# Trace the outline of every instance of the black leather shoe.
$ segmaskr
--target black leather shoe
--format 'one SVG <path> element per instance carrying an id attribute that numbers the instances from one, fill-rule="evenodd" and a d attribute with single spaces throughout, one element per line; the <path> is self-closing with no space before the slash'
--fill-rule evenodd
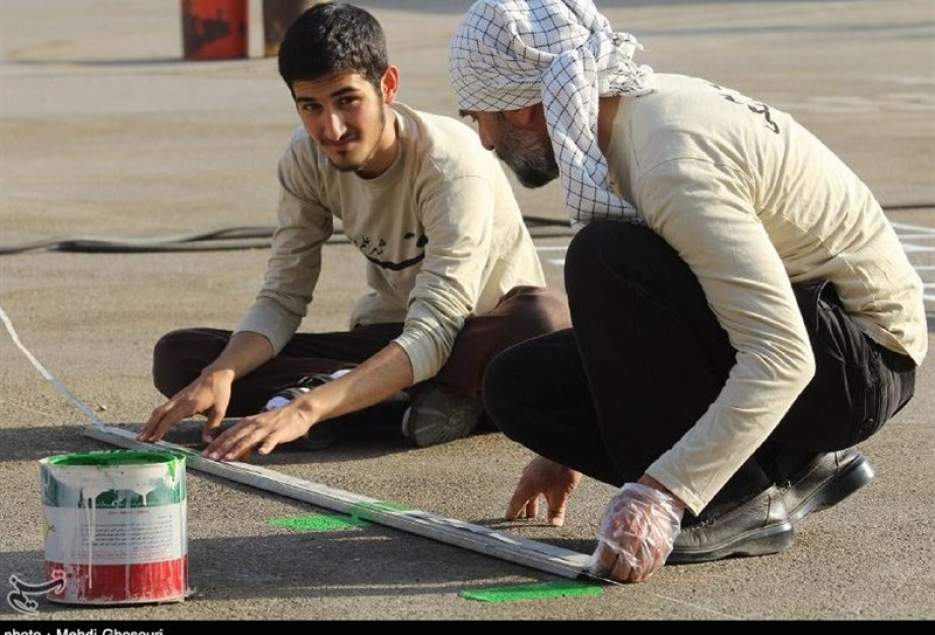
<path id="1" fill-rule="evenodd" d="M 827 509 L 843 500 L 871 481 L 874 475 L 872 468 L 866 458 L 854 448 L 845 450 L 825 453 L 814 459 L 792 476 L 783 491 L 783 503 L 789 511 L 789 520 L 794 523 L 799 522 L 810 513 Z"/>
<path id="2" fill-rule="evenodd" d="M 721 513 L 699 521 L 684 527 L 674 542 L 674 548 L 667 560 L 667 564 L 693 563 L 717 560 L 732 556 L 753 556 L 777 553 L 791 546 L 794 538 L 793 526 L 789 521 L 783 501 L 783 491 L 773 485 L 748 501 Z"/>

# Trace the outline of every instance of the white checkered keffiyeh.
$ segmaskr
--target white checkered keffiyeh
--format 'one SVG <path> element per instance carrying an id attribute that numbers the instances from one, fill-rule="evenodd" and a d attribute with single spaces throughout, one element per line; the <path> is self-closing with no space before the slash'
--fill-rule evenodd
<path id="1" fill-rule="evenodd" d="M 568 213 L 574 225 L 607 218 L 641 220 L 638 210 L 611 190 L 608 178 L 608 165 L 597 144 L 597 118 L 600 95 L 640 95 L 652 92 L 654 85 L 651 67 L 635 65 L 631 56 L 640 45 L 632 35 L 613 31 L 606 17 L 599 13 L 591 0 L 478 0 L 467 12 L 450 44 L 449 55 L 450 80 L 461 110 L 495 112 L 518 109 L 542 102 L 565 194 Z"/>

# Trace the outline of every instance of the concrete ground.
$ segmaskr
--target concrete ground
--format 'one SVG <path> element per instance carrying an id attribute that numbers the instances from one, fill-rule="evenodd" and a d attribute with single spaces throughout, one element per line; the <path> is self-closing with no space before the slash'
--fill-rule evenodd
<path id="1" fill-rule="evenodd" d="M 548 575 L 385 528 L 303 535 L 272 527 L 269 518 L 315 512 L 309 506 L 192 472 L 188 500 L 192 598 L 181 604 L 99 609 L 40 604 L 40 619 L 509 618 L 935 618 L 935 526 L 932 519 L 935 375 L 930 363 L 918 372 L 915 400 L 863 448 L 878 474 L 872 484 L 831 511 L 811 517 L 799 528 L 794 546 L 781 555 L 662 569 L 649 583 L 605 589 L 601 596 L 500 604 L 475 603 L 458 596 L 462 590 L 553 579 Z M 193 63 L 181 61 L 178 2 L 50 1 L 0 4 L 0 244 L 60 236 L 148 236 L 230 225 L 269 225 L 275 220 L 275 164 L 297 121 L 272 59 Z M 935 295 L 935 5 L 928 0 L 793 2 L 638 0 L 599 2 L 616 27 L 637 34 L 647 47 L 640 59 L 661 71 L 699 75 L 790 111 L 850 164 L 886 205 L 929 204 L 922 208 L 892 213 L 908 252 Z M 107 422 L 142 422 L 159 401 L 149 379 L 151 346 L 168 329 L 199 325 L 230 328 L 255 295 L 268 253 L 256 250 L 224 253 L 105 255 L 38 253 L 0 257 L 0 303 L 35 356 Z M 565 528 L 499 521 L 529 452 L 492 433 L 435 448 L 413 450 L 389 428 L 317 453 L 280 452 L 262 462 L 288 474 L 589 552 L 609 487 L 587 480 L 573 498 Z M 84 418 L 64 401 L 2 333 L 0 356 L 0 581 L 14 573 L 39 582 L 44 558 L 37 460 L 48 455 L 104 447 L 81 436 Z M 420 109 L 451 114 L 456 109 L 446 81 L 446 43 L 468 1 L 394 0 L 370 3 L 387 30 L 391 59 L 402 67 L 402 100 Z M 343 328 L 350 302 L 363 290 L 363 260 L 349 246 L 328 246 L 317 298 L 302 328 L 319 331 Z M 562 217 L 561 196 L 554 185 L 537 192 L 516 190 L 526 214 Z M 564 239 L 538 240 L 551 285 L 560 286 Z"/>

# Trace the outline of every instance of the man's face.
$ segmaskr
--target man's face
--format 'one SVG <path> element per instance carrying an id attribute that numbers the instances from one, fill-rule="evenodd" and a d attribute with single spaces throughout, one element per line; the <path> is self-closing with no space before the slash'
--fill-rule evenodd
<path id="1" fill-rule="evenodd" d="M 551 141 L 546 131 L 527 130 L 514 127 L 504 113 L 472 112 L 464 112 L 477 123 L 481 140 L 484 147 L 494 152 L 516 175 L 522 185 L 529 188 L 541 187 L 559 176 L 559 169 L 555 159 Z"/>
<path id="2" fill-rule="evenodd" d="M 296 80 L 292 86 L 298 113 L 305 129 L 309 135 L 320 147 L 334 167 L 340 171 L 358 171 L 364 168 L 376 152 L 386 125 L 383 97 L 370 82 L 357 73 L 341 73 L 314 80 Z"/>

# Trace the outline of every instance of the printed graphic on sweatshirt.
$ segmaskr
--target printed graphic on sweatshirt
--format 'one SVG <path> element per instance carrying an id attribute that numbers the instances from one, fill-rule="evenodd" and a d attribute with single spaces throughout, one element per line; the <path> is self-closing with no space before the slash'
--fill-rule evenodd
<path id="1" fill-rule="evenodd" d="M 714 83 L 708 82 L 708 85 L 718 91 L 721 96 L 732 103 L 747 107 L 750 112 L 763 116 L 766 122 L 767 127 L 775 134 L 780 134 L 780 128 L 772 119 L 770 107 L 764 103 L 753 100 L 733 90 L 725 88 Z"/>
<path id="2" fill-rule="evenodd" d="M 416 248 L 421 251 L 414 257 L 397 262 L 390 260 L 384 260 L 380 258 L 385 252 L 388 242 L 385 238 L 374 239 L 364 233 L 360 238 L 351 238 L 353 243 L 370 262 L 381 268 L 396 271 L 400 271 L 416 265 L 426 258 L 424 248 L 429 240 L 423 233 L 416 241 Z M 408 231 L 403 238 L 403 242 L 410 241 L 417 236 L 413 233 Z"/>

